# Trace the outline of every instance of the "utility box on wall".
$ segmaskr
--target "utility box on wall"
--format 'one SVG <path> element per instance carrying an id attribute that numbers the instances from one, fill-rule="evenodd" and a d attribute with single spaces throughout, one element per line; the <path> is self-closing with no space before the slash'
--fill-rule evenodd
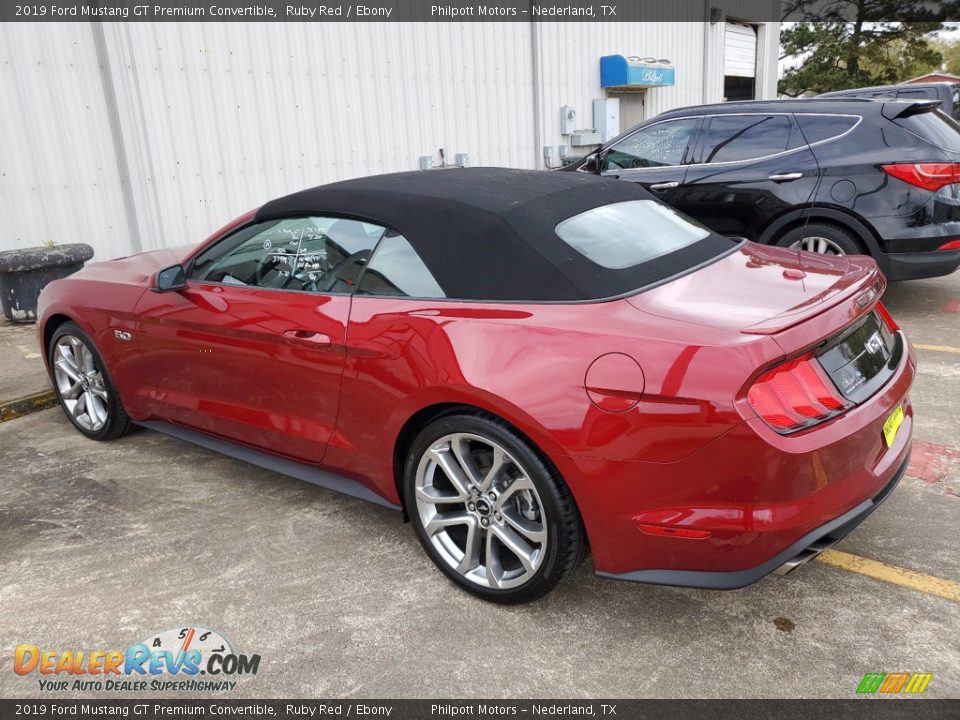
<path id="1" fill-rule="evenodd" d="M 576 120 L 576 112 L 573 107 L 565 105 L 561 107 L 561 118 L 560 122 L 561 128 L 561 135 L 570 135 L 574 133 Z"/>
<path id="2" fill-rule="evenodd" d="M 593 110 L 594 129 L 599 135 L 603 144 L 620 134 L 620 98 L 604 98 L 593 100 Z"/>

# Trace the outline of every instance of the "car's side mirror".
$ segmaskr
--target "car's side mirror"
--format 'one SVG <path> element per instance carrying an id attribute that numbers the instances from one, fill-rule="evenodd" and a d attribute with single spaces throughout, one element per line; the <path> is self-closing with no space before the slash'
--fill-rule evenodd
<path id="1" fill-rule="evenodd" d="M 600 172 L 600 152 L 595 152 L 587 157 L 581 169 L 586 172 L 596 173 Z"/>
<path id="2" fill-rule="evenodd" d="M 166 268 L 159 271 L 157 275 L 154 291 L 159 292 L 164 292 L 177 291 L 185 287 L 186 281 L 184 270 L 182 266 L 178 264 Z"/>

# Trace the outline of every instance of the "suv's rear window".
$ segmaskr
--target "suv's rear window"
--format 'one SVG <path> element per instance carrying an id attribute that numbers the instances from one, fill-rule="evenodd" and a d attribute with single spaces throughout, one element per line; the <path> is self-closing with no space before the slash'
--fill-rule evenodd
<path id="1" fill-rule="evenodd" d="M 569 245 L 595 263 L 607 269 L 619 270 L 632 267 L 683 248 L 705 238 L 710 234 L 708 230 L 669 207 L 652 200 L 637 200 L 610 204 L 588 210 L 563 221 L 556 226 L 556 234 Z"/>
<path id="2" fill-rule="evenodd" d="M 923 112 L 898 119 L 894 121 L 921 138 L 937 146 L 951 151 L 960 152 L 960 125 L 956 120 L 940 111 Z"/>

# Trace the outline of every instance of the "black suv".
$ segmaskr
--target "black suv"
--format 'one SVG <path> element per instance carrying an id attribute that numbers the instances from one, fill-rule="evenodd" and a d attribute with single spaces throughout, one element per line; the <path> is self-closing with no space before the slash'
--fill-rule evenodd
<path id="1" fill-rule="evenodd" d="M 641 184 L 663 200 L 723 235 L 825 253 L 872 255 L 891 281 L 946 275 L 960 267 L 960 124 L 937 110 L 936 101 L 907 102 L 860 99 L 809 99 L 737 102 L 686 108 L 664 113 L 625 132 L 593 154 L 563 169 L 601 174 Z"/>

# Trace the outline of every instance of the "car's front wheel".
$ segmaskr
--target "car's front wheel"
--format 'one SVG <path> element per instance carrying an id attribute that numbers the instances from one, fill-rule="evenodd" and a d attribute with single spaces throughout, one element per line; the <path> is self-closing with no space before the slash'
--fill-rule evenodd
<path id="1" fill-rule="evenodd" d="M 554 468 L 505 422 L 488 415 L 459 414 L 442 417 L 425 428 L 413 442 L 405 464 L 404 487 L 406 506 L 420 541 L 431 558 L 445 574 L 464 589 L 484 599 L 504 603 L 526 602 L 545 595 L 571 572 L 586 551 L 581 519 L 569 489 Z"/>
<path id="2" fill-rule="evenodd" d="M 62 407 L 69 420 L 85 436 L 98 440 L 109 440 L 120 436 L 131 430 L 131 424 L 99 353 L 90 339 L 79 326 L 72 322 L 65 322 L 56 329 L 49 344 L 49 365 L 52 370 L 55 388 Z"/>

